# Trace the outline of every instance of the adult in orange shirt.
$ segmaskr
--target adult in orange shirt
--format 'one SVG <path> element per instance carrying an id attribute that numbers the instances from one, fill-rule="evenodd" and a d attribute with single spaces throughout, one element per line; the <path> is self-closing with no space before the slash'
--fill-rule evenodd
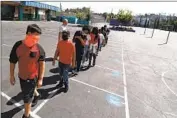
<path id="1" fill-rule="evenodd" d="M 71 64 L 73 69 L 75 66 L 75 47 L 73 43 L 69 40 L 68 41 L 69 37 L 69 32 L 65 31 L 63 31 L 62 34 L 62 39 L 64 40 L 59 41 L 58 46 L 57 44 L 57 49 L 56 49 L 53 61 L 53 65 L 55 65 L 55 59 L 56 61 L 59 56 L 59 64 L 61 80 L 58 86 L 61 87 L 62 87 L 64 83 L 65 86 L 65 92 L 64 90 L 65 94 L 67 92 L 69 88 L 68 83 L 68 72 L 70 68 Z"/>

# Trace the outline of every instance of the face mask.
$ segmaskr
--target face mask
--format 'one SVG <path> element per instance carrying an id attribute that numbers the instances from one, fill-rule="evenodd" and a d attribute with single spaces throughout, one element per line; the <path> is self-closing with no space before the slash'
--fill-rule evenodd
<path id="1" fill-rule="evenodd" d="M 62 39 L 65 40 L 69 39 L 68 38 L 68 36 L 66 35 L 62 35 Z"/>
<path id="2" fill-rule="evenodd" d="M 39 36 L 33 35 L 26 35 L 25 40 L 24 38 L 23 42 L 27 47 L 31 47 L 38 43 L 39 39 Z"/>

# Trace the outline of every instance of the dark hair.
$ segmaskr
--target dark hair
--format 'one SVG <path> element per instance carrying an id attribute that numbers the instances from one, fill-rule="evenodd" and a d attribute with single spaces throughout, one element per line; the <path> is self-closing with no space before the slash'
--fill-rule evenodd
<path id="1" fill-rule="evenodd" d="M 98 27 L 93 27 L 92 32 L 93 34 L 98 35 Z"/>
<path id="2" fill-rule="evenodd" d="M 70 32 L 68 31 L 64 31 L 62 32 L 62 36 L 63 36 L 67 39 L 62 39 L 64 40 L 68 40 L 69 38 Z"/>
<path id="3" fill-rule="evenodd" d="M 82 36 L 82 31 L 76 31 L 74 36 Z"/>
<path id="4" fill-rule="evenodd" d="M 99 33 L 101 33 L 101 29 L 99 29 Z"/>
<path id="5" fill-rule="evenodd" d="M 101 30 L 104 31 L 104 27 L 101 27 Z"/>
<path id="6" fill-rule="evenodd" d="M 93 27 L 92 32 L 95 36 L 95 41 L 99 36 L 99 32 L 98 27 Z"/>
<path id="7" fill-rule="evenodd" d="M 65 29 L 62 33 L 62 35 L 68 35 L 69 37 L 70 32 L 69 31 L 65 31 Z"/>
<path id="8" fill-rule="evenodd" d="M 75 36 L 82 36 L 82 31 L 76 31 L 73 38 L 73 42 L 75 42 Z"/>
<path id="9" fill-rule="evenodd" d="M 36 24 L 30 24 L 32 25 L 28 25 L 26 33 L 27 35 L 30 31 L 30 33 L 37 33 L 42 34 L 41 28 Z"/>
<path id="10" fill-rule="evenodd" d="M 90 32 L 90 28 L 87 26 L 83 26 L 82 31 L 83 31 L 87 30 L 89 34 Z"/>

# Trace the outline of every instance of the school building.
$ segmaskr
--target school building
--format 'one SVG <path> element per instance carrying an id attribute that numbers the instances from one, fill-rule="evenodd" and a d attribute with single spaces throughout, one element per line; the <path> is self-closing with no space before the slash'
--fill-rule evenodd
<path id="1" fill-rule="evenodd" d="M 52 18 L 56 18 L 56 15 L 61 9 L 58 7 L 46 4 L 35 1 L 1 1 L 1 20 L 18 20 L 22 21 L 35 20 L 37 21 L 42 20 L 46 20 L 50 21 Z"/>

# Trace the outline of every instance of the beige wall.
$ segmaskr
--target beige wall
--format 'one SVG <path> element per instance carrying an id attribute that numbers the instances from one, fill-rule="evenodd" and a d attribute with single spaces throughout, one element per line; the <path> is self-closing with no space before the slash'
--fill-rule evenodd
<path id="1" fill-rule="evenodd" d="M 8 5 L 17 6 L 21 4 L 16 2 L 10 1 L 1 1 L 1 4 L 6 4 Z"/>
<path id="2" fill-rule="evenodd" d="M 24 8 L 23 6 L 23 13 L 28 14 L 35 14 L 35 8 L 33 7 L 29 7 L 25 6 Z"/>

